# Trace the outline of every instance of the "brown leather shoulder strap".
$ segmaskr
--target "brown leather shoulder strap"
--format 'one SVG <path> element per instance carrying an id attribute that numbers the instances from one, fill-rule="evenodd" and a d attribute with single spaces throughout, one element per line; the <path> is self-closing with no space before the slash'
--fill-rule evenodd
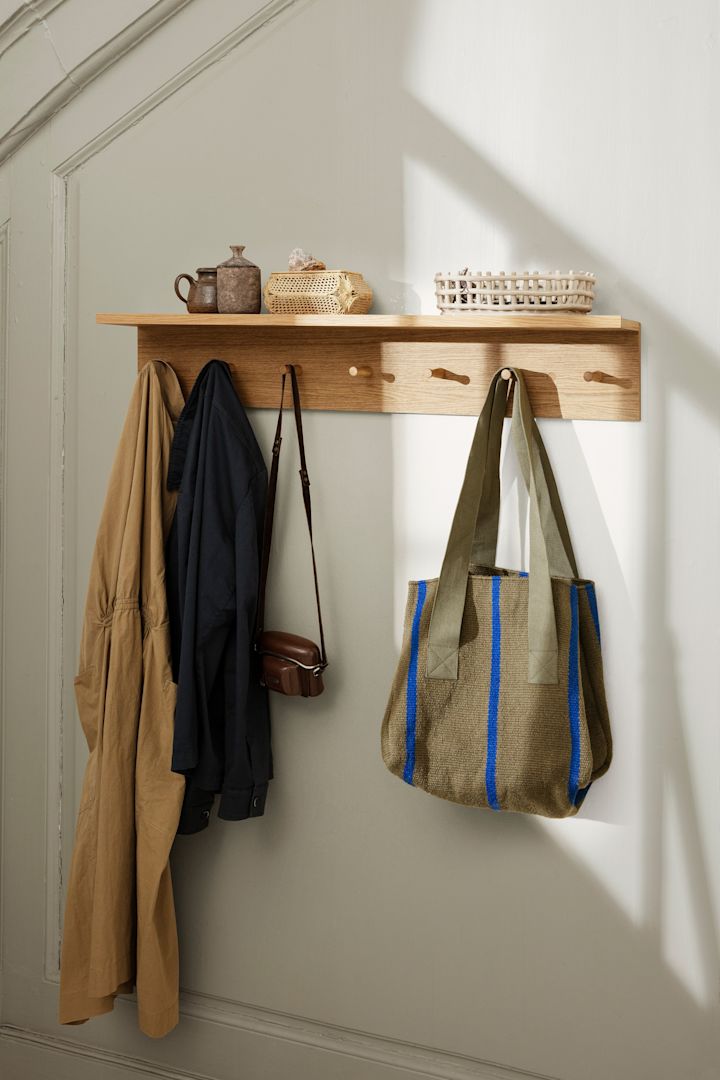
<path id="1" fill-rule="evenodd" d="M 259 592 L 256 625 L 256 636 L 262 631 L 264 624 L 266 592 L 270 558 L 279 465 L 280 448 L 282 440 L 282 424 L 287 371 L 282 376 L 280 407 L 272 451 L 272 459 L 268 485 L 268 491 L 264 521 Z M 310 539 L 314 583 L 317 606 L 322 667 L 327 666 L 327 662 L 316 561 L 313 539 L 311 497 L 304 442 L 300 396 L 295 366 L 287 365 L 290 374 L 293 403 L 301 467 L 299 471 L 303 498 Z"/>
<path id="2" fill-rule="evenodd" d="M 280 406 L 272 452 L 272 456 L 264 518 L 261 557 L 260 582 L 259 586 L 255 633 L 256 638 L 262 632 L 264 625 L 266 593 L 274 517 L 280 449 L 282 439 L 281 435 L 286 374 L 283 372 L 282 381 Z"/>

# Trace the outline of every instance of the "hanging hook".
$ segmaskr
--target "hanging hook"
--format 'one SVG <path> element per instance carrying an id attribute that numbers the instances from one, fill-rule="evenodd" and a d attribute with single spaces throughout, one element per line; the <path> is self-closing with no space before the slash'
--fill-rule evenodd
<path id="1" fill-rule="evenodd" d="M 585 371 L 583 377 L 586 382 L 594 382 L 617 385 L 626 388 L 630 388 L 631 384 L 630 380 L 614 376 L 598 370 L 594 371 Z"/>
<path id="2" fill-rule="evenodd" d="M 455 373 L 444 368 L 440 367 L 426 370 L 426 378 L 437 378 L 443 380 L 454 381 L 467 386 L 471 381 L 469 376 Z"/>
<path id="3" fill-rule="evenodd" d="M 286 364 L 280 367 L 280 374 L 290 375 L 290 370 L 291 366 L 294 367 L 296 375 L 299 377 L 302 375 L 302 367 L 296 364 L 290 365 L 291 364 Z"/>
<path id="4" fill-rule="evenodd" d="M 356 377 L 367 378 L 371 377 L 373 373 L 371 367 L 367 366 L 351 366 L 348 370 L 349 375 L 354 378 Z"/>

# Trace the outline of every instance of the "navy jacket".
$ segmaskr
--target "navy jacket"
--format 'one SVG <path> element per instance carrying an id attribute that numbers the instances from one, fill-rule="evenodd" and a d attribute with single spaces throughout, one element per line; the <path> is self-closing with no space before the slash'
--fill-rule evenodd
<path id="1" fill-rule="evenodd" d="M 267 487 L 267 471 L 250 423 L 234 388 L 227 364 L 213 359 L 201 370 L 176 427 L 169 465 L 168 488 L 179 490 L 176 512 L 168 543 L 166 569 L 173 667 L 177 690 L 172 769 L 186 776 L 186 792 L 178 832 L 196 832 L 207 825 L 215 794 L 220 792 L 219 817 L 236 820 L 262 815 L 272 767 L 267 692 L 260 686 L 253 648 L 263 518 Z"/>

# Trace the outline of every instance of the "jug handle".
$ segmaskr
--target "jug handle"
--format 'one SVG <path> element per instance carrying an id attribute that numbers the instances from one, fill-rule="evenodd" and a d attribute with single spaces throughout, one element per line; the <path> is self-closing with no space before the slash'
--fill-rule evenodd
<path id="1" fill-rule="evenodd" d="M 190 275 L 186 273 L 182 273 L 176 277 L 174 284 L 174 289 L 177 296 L 186 306 L 189 298 L 189 293 L 187 298 L 182 295 L 179 288 L 179 283 L 183 280 L 187 280 L 190 286 L 191 287 L 196 284 L 195 279 Z"/>

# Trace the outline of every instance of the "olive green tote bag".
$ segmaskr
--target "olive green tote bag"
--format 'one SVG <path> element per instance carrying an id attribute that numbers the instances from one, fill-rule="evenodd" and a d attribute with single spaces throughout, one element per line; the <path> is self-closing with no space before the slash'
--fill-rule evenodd
<path id="1" fill-rule="evenodd" d="M 553 474 L 532 410 L 521 370 L 509 369 L 510 381 L 496 372 L 478 423 L 439 578 L 409 583 L 402 650 L 382 727 L 382 754 L 388 769 L 406 782 L 442 798 L 477 807 L 563 817 L 576 813 L 589 787 L 611 765 L 612 743 L 603 680 L 598 610 L 593 582 L 580 579 Z M 495 566 L 500 499 L 499 465 L 502 431 L 511 383 L 514 387 L 511 435 L 529 495 L 530 513 L 529 575 Z"/>

